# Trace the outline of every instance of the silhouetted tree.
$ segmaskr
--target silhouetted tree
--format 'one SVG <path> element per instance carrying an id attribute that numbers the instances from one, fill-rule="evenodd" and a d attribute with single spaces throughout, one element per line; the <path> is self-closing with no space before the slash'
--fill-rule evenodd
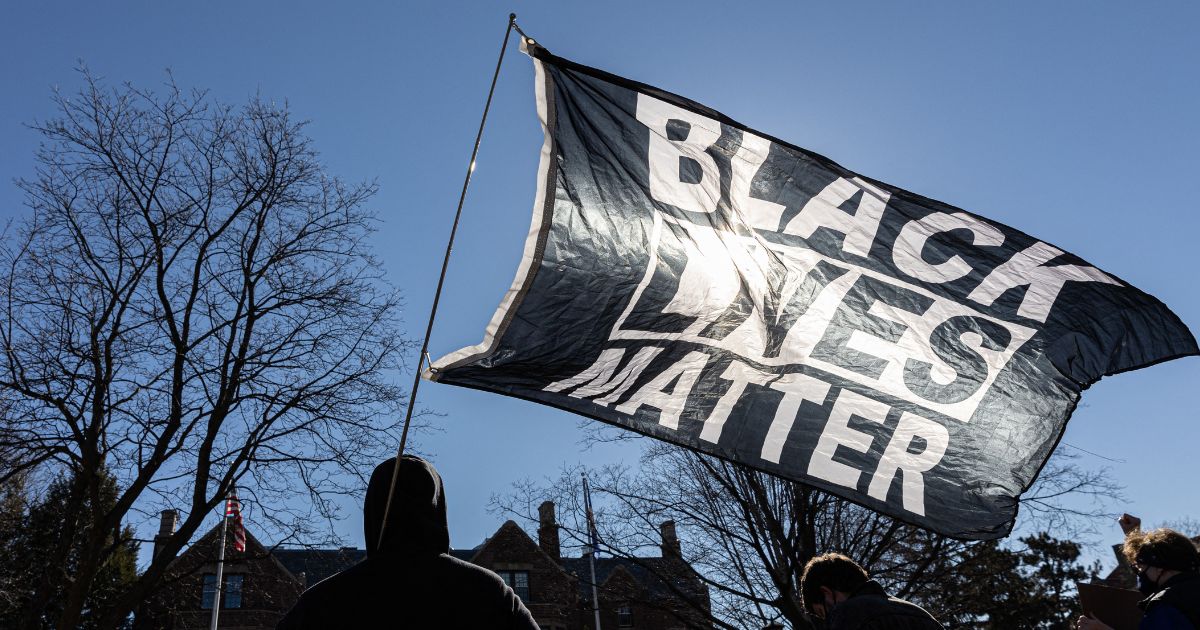
<path id="1" fill-rule="evenodd" d="M 590 472 L 597 502 L 597 516 L 604 552 L 631 558 L 658 544 L 658 523 L 673 519 L 684 542 L 684 555 L 708 584 L 712 600 L 711 621 L 724 628 L 762 627 L 771 622 L 785 621 L 796 629 L 809 627 L 799 589 L 804 564 L 815 555 L 836 550 L 857 560 L 894 595 L 928 604 L 933 612 L 941 610 L 940 593 L 954 582 L 958 565 L 975 554 L 975 544 L 945 537 L 891 518 L 818 490 L 661 442 L 648 442 L 639 467 L 612 466 Z M 1065 531 L 1078 532 L 1103 511 L 1083 499 L 1120 493 L 1102 472 L 1084 471 L 1061 451 L 1048 465 L 1036 485 L 1022 498 L 1037 508 L 1026 510 L 1034 524 L 1049 523 Z M 566 469 L 556 480 L 520 482 L 509 495 L 493 497 L 492 509 L 536 523 L 536 506 L 545 499 L 559 503 L 565 539 L 581 546 L 586 539 L 578 469 Z"/>
<path id="2" fill-rule="evenodd" d="M 994 541 L 973 544 L 958 558 L 953 571 L 947 572 L 937 589 L 926 593 L 924 602 L 938 612 L 948 627 L 999 630 L 1014 628 L 1066 630 L 1073 627 L 1073 622 L 1080 614 L 1074 583 L 1093 579 L 1099 570 L 1099 562 L 1086 566 L 1081 563 L 1081 546 L 1076 542 L 1057 539 L 1044 532 L 1020 538 L 1016 544 L 1006 546 Z"/>
<path id="3" fill-rule="evenodd" d="M 55 95 L 58 116 L 31 126 L 43 137 L 35 176 L 21 182 L 31 214 L 0 245 L 0 481 L 31 471 L 63 475 L 63 513 L 87 515 L 65 521 L 61 536 L 51 544 L 27 610 L 26 626 L 44 617 L 54 601 L 57 628 L 76 628 L 105 566 L 116 551 L 112 537 L 131 516 L 176 507 L 184 515 L 178 530 L 139 578 L 115 597 L 101 627 L 113 627 L 153 589 L 167 565 L 234 485 L 251 501 L 276 507 L 257 516 L 290 533 L 331 516 L 331 495 L 356 492 L 376 461 L 394 448 L 401 393 L 385 379 L 409 344 L 396 333 L 399 298 L 386 284 L 366 242 L 375 218 L 363 208 L 377 188 L 372 184 L 349 185 L 325 173 L 303 127 L 285 108 L 255 98 L 241 108 L 216 103 L 203 92 L 186 92 L 171 84 L 162 92 L 102 86 L 84 71 L 85 88 L 73 96 Z M 102 501 L 103 470 L 118 483 L 113 502 Z M 288 509 L 311 504 L 318 517 Z"/>

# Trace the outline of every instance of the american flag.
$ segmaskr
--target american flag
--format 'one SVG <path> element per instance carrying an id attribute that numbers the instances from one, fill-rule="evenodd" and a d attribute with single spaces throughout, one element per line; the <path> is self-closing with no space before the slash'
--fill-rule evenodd
<path id="1" fill-rule="evenodd" d="M 585 510 L 587 520 L 589 541 L 593 556 L 597 556 L 600 550 L 599 545 L 599 538 L 591 503 L 590 490 L 586 473 L 582 474 L 584 492 Z"/>
<path id="2" fill-rule="evenodd" d="M 235 492 L 227 500 L 225 514 L 226 518 L 232 517 L 233 521 L 233 548 L 239 552 L 245 552 L 246 535 L 241 514 L 241 505 Z"/>

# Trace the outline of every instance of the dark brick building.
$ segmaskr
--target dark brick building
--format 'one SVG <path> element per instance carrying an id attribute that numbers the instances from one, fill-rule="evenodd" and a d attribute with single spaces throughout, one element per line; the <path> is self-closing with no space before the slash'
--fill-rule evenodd
<path id="1" fill-rule="evenodd" d="M 262 628 L 273 628 L 285 611 L 293 605 L 305 587 L 304 581 L 282 565 L 276 555 L 265 547 L 247 529 L 245 553 L 234 551 L 232 530 L 227 533 L 220 625 L 222 629 L 256 630 Z M 219 526 L 206 533 L 168 566 L 162 588 L 143 603 L 135 615 L 135 629 L 208 629 L 214 600 L 218 542 L 221 530 Z M 173 532 L 177 523 L 177 514 L 170 510 L 163 513 L 154 551 L 157 556 L 161 540 Z"/>
<path id="2" fill-rule="evenodd" d="M 582 630 L 595 628 L 588 557 L 562 557 L 553 503 L 540 506 L 540 524 L 536 541 L 511 520 L 475 549 L 452 549 L 453 556 L 495 571 L 516 591 L 544 630 Z M 662 553 L 659 557 L 597 558 L 595 565 L 601 624 L 605 630 L 711 628 L 704 620 L 709 607 L 708 589 L 682 557 L 673 522 L 661 524 Z M 353 548 L 324 550 L 264 548 L 248 530 L 245 554 L 227 549 L 220 628 L 256 629 L 273 627 L 307 587 L 364 559 L 365 551 Z M 169 565 L 166 586 L 139 610 L 135 627 L 174 629 L 208 628 L 211 611 L 219 528 L 212 529 Z M 174 530 L 175 513 L 165 511 L 160 536 Z"/>

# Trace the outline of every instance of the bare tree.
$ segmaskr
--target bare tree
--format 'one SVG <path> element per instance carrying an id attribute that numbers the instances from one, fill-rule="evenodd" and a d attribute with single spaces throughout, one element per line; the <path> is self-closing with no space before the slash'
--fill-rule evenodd
<path id="1" fill-rule="evenodd" d="M 28 615 L 29 628 L 47 622 L 40 615 L 51 592 L 66 592 L 57 628 L 74 628 L 95 573 L 113 549 L 112 535 L 129 518 L 165 507 L 180 508 L 184 516 L 178 531 L 101 624 L 113 628 L 153 589 L 170 561 L 235 485 L 279 507 L 298 496 L 328 517 L 333 495 L 361 488 L 364 472 L 396 444 L 395 423 L 404 400 L 386 378 L 409 346 L 397 333 L 398 294 L 387 286 L 366 242 L 375 218 L 363 207 L 377 189 L 374 184 L 349 185 L 325 173 L 303 127 L 285 108 L 255 98 L 241 108 L 216 103 L 203 92 L 185 92 L 171 83 L 160 93 L 125 86 L 106 88 L 84 70 L 85 87 L 75 96 L 55 95 L 56 117 L 31 125 L 43 138 L 35 177 L 20 182 L 32 215 L 7 235 L 0 250 L 0 391 L 4 420 L 0 425 L 0 481 L 30 471 L 54 469 L 70 477 L 65 514 L 97 505 L 103 469 L 112 472 L 121 488 L 112 508 L 64 525 L 64 535 L 39 581 Z M 84 541 L 73 574 L 58 570 L 74 539 Z M 291 527 L 286 515 L 276 514 L 278 526 Z"/>
<path id="2" fill-rule="evenodd" d="M 1159 527 L 1172 529 L 1194 539 L 1200 537 L 1200 520 L 1194 517 L 1187 516 L 1161 522 L 1158 526 Z"/>
<path id="3" fill-rule="evenodd" d="M 856 559 L 894 595 L 928 602 L 972 553 L 975 544 L 952 539 L 902 522 L 806 486 L 660 442 L 648 442 L 638 470 L 616 465 L 590 472 L 597 498 L 597 519 L 605 552 L 632 558 L 656 544 L 657 523 L 673 519 L 686 545 L 683 553 L 709 587 L 712 598 L 710 621 L 725 629 L 759 627 L 782 620 L 797 628 L 809 627 L 800 592 L 800 579 L 805 563 L 816 555 L 834 550 Z M 1120 492 L 1103 474 L 1084 471 L 1067 455 L 1060 455 L 1044 470 L 1042 480 L 1027 495 L 1035 510 L 1026 512 L 1038 525 L 1051 524 L 1063 531 L 1079 531 L 1103 511 L 1085 499 Z M 587 532 L 578 501 L 579 470 L 569 469 L 546 483 L 523 481 L 508 495 L 492 497 L 492 509 L 535 522 L 537 504 L 548 499 L 560 504 L 565 538 L 582 546 Z"/>

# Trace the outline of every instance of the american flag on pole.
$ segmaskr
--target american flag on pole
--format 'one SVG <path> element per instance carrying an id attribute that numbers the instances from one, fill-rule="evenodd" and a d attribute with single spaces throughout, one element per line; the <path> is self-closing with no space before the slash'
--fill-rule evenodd
<path id="1" fill-rule="evenodd" d="M 246 535 L 241 514 L 241 507 L 240 502 L 236 494 L 231 494 L 226 503 L 225 517 L 233 519 L 233 548 L 239 552 L 245 552 L 246 539 Z"/>
<path id="2" fill-rule="evenodd" d="M 599 551 L 599 537 L 591 502 L 590 489 L 587 478 L 586 473 L 582 476 L 583 481 L 585 508 L 588 530 L 589 542 L 593 556 L 598 555 Z"/>

